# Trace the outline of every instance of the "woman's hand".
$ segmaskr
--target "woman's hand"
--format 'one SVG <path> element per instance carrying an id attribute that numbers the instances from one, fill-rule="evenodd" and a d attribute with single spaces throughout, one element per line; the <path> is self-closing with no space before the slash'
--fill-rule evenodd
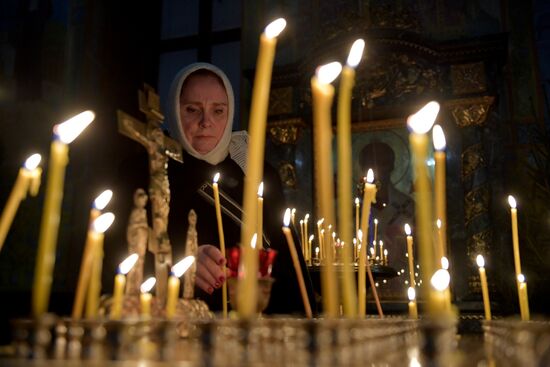
<path id="1" fill-rule="evenodd" d="M 211 295 L 215 289 L 220 288 L 226 278 L 224 268 L 226 261 L 217 247 L 210 245 L 202 245 L 198 247 L 198 256 L 196 276 L 195 282 L 197 286 Z"/>

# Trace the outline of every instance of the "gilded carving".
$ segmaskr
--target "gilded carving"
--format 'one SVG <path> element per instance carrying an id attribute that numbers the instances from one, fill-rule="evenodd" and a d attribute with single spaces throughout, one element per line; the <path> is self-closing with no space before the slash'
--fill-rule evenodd
<path id="1" fill-rule="evenodd" d="M 296 170 L 293 164 L 292 163 L 283 161 L 279 166 L 278 172 L 282 182 L 286 187 L 292 188 L 296 188 Z"/>
<path id="2" fill-rule="evenodd" d="M 476 233 L 468 238 L 466 247 L 467 253 L 468 258 L 474 263 L 478 254 L 483 254 L 486 258 L 490 251 L 490 246 L 493 237 L 491 229 L 486 229 L 486 230 Z"/>
<path id="3" fill-rule="evenodd" d="M 371 108 L 375 105 L 390 104 L 394 104 L 411 97 L 420 96 L 428 92 L 435 92 L 441 90 L 440 72 L 438 68 L 428 64 L 422 60 L 413 58 L 411 56 L 404 54 L 393 53 L 386 59 L 367 64 L 364 68 L 360 68 L 357 73 L 357 84 L 356 88 L 361 98 L 361 104 L 365 107 Z"/>
<path id="4" fill-rule="evenodd" d="M 371 12 L 370 16 L 371 20 L 370 28 L 387 28 L 407 30 L 417 31 L 421 30 L 418 14 L 413 13 L 409 7 L 400 7 L 393 4 L 389 4 L 385 5 L 380 5 L 371 7 Z"/>
<path id="5" fill-rule="evenodd" d="M 462 180 L 466 180 L 473 172 L 480 168 L 485 166 L 486 164 L 484 157 L 482 144 L 476 144 L 471 146 L 470 146 L 464 150 L 461 156 L 462 172 Z"/>
<path id="6" fill-rule="evenodd" d="M 473 219 L 479 215 L 483 213 L 488 211 L 489 201 L 489 190 L 487 186 L 484 186 L 468 192 L 465 196 L 465 221 L 466 225 Z"/>
<path id="7" fill-rule="evenodd" d="M 289 114 L 293 112 L 292 103 L 293 95 L 293 91 L 292 87 L 283 87 L 281 88 L 275 88 L 270 91 L 270 95 L 268 115 L 270 116 L 286 114 Z"/>
<path id="8" fill-rule="evenodd" d="M 289 119 L 291 120 L 286 120 L 274 122 L 270 122 L 268 126 L 268 131 L 273 141 L 278 144 L 295 144 L 299 136 L 300 128 L 302 128 L 304 124 L 302 123 L 300 119 Z"/>
<path id="9" fill-rule="evenodd" d="M 451 65 L 451 81 L 454 95 L 485 92 L 487 88 L 486 85 L 486 81 L 485 68 L 483 62 L 476 62 L 467 64 Z"/>
<path id="10" fill-rule="evenodd" d="M 483 125 L 487 119 L 488 112 L 494 101 L 494 97 L 488 96 L 482 96 L 484 97 L 476 98 L 464 99 L 449 101 L 445 103 L 446 106 L 451 113 L 456 124 L 460 127 L 476 126 Z"/>

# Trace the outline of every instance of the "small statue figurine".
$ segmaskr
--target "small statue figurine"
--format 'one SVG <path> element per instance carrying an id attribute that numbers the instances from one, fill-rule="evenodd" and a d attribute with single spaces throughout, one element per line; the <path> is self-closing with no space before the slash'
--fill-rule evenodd
<path id="1" fill-rule="evenodd" d="M 198 251 L 198 237 L 196 229 L 197 217 L 195 210 L 191 209 L 188 216 L 188 228 L 186 242 L 185 253 L 185 257 L 193 255 L 197 259 Z M 195 277 L 197 265 L 195 261 L 190 268 L 189 268 L 184 276 L 184 287 L 183 298 L 187 300 L 191 300 L 194 296 Z"/>
<path id="2" fill-rule="evenodd" d="M 136 252 L 139 256 L 138 261 L 129 273 L 127 277 L 127 288 L 126 293 L 131 296 L 138 296 L 140 292 L 140 286 L 143 281 L 144 261 L 145 252 L 146 252 L 150 229 L 147 222 L 147 216 L 146 205 L 148 198 L 146 191 L 140 188 L 135 191 L 133 199 L 134 201 L 134 207 L 130 215 L 128 223 L 127 232 L 128 252 L 131 254 Z"/>

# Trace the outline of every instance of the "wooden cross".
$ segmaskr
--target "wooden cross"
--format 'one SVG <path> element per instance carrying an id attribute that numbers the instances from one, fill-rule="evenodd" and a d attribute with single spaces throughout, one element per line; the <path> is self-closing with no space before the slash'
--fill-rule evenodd
<path id="1" fill-rule="evenodd" d="M 183 163 L 182 149 L 178 142 L 165 136 L 161 128 L 164 117 L 160 111 L 159 97 L 151 86 L 144 84 L 144 89 L 139 91 L 139 107 L 146 117 L 148 122 L 144 123 L 120 110 L 117 111 L 118 127 L 120 133 L 140 143 L 146 148 L 149 158 L 149 171 L 150 175 L 149 186 L 149 196 L 152 212 L 152 229 L 149 236 L 148 249 L 155 255 L 155 272 L 157 281 L 156 296 L 163 305 L 166 298 L 166 289 L 169 271 L 172 265 L 172 248 L 167 234 L 168 218 L 170 206 L 170 193 L 167 169 L 169 157 Z"/>

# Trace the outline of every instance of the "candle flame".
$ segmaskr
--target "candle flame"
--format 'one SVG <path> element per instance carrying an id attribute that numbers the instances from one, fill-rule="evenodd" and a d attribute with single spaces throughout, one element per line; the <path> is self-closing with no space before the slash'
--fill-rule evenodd
<path id="1" fill-rule="evenodd" d="M 384 249 L 384 255 L 387 256 L 388 254 L 388 250 L 386 249 Z"/>
<path id="2" fill-rule="evenodd" d="M 147 293 L 151 291 L 151 289 L 155 286 L 156 282 L 156 278 L 154 277 L 150 277 L 142 283 L 140 287 L 140 291 L 143 293 Z"/>
<path id="3" fill-rule="evenodd" d="M 195 260 L 195 256 L 188 256 L 181 260 L 173 266 L 172 265 L 171 271 L 175 277 L 179 278 L 180 277 L 191 267 Z"/>
<path id="4" fill-rule="evenodd" d="M 358 239 L 354 238 L 353 237 L 352 242 L 355 246 L 357 244 L 357 240 Z"/>
<path id="5" fill-rule="evenodd" d="M 450 275 L 448 271 L 444 269 L 438 269 L 433 275 L 431 279 L 431 283 L 434 288 L 440 292 L 445 290 L 448 288 L 450 281 Z"/>
<path id="6" fill-rule="evenodd" d="M 77 115 L 62 123 L 58 124 L 54 126 L 54 132 L 64 144 L 69 144 L 80 135 L 83 130 L 95 119 L 95 114 L 91 111 L 86 111 Z"/>
<path id="7" fill-rule="evenodd" d="M 433 128 L 432 132 L 433 142 L 435 150 L 440 151 L 444 150 L 446 146 L 446 139 L 443 130 L 440 125 L 436 124 Z"/>
<path id="8" fill-rule="evenodd" d="M 414 301 L 416 297 L 416 292 L 414 288 L 413 287 L 409 287 L 407 293 L 409 301 Z"/>
<path id="9" fill-rule="evenodd" d="M 258 192 L 257 193 L 258 197 L 263 197 L 264 185 L 263 181 L 262 181 L 259 186 L 258 188 Z"/>
<path id="10" fill-rule="evenodd" d="M 363 237 L 363 231 L 360 229 L 358 229 L 357 235 L 358 233 L 358 238 L 361 240 Z"/>
<path id="11" fill-rule="evenodd" d="M 27 158 L 24 164 L 25 169 L 31 171 L 37 168 L 41 161 L 41 155 L 37 153 L 35 153 Z"/>
<path id="12" fill-rule="evenodd" d="M 319 254 L 320 250 L 320 248 L 318 247 L 316 247 L 315 250 L 316 255 Z"/>
<path id="13" fill-rule="evenodd" d="M 250 245 L 254 250 L 256 248 L 257 240 L 257 233 L 254 233 L 251 240 Z"/>
<path id="14" fill-rule="evenodd" d="M 139 259 L 139 255 L 137 253 L 133 253 L 120 263 L 118 269 L 119 269 L 119 273 L 125 275 L 131 270 L 138 260 Z"/>
<path id="15" fill-rule="evenodd" d="M 313 241 L 314 237 L 313 233 L 311 236 L 310 234 L 309 240 L 310 242 Z"/>
<path id="16" fill-rule="evenodd" d="M 441 229 L 442 225 L 442 221 L 439 219 L 436 220 L 436 225 L 438 229 Z"/>
<path id="17" fill-rule="evenodd" d="M 447 270 L 449 269 L 449 261 L 447 257 L 443 256 L 441 259 L 441 265 L 442 269 Z"/>
<path id="18" fill-rule="evenodd" d="M 404 230 L 407 236 L 410 236 L 412 232 L 410 225 L 407 222 L 404 226 Z"/>
<path id="19" fill-rule="evenodd" d="M 213 179 L 213 183 L 218 183 L 220 177 L 220 173 L 218 172 L 214 175 Z"/>
<path id="20" fill-rule="evenodd" d="M 509 195 L 508 198 L 508 202 L 511 208 L 514 209 L 517 207 L 517 203 L 515 198 L 511 195 Z"/>
<path id="21" fill-rule="evenodd" d="M 371 247 L 369 251 L 370 251 L 371 255 L 374 255 L 375 251 L 373 247 Z"/>
<path id="22" fill-rule="evenodd" d="M 361 60 L 363 53 L 365 45 L 365 41 L 362 39 L 357 39 L 353 44 L 350 50 L 347 61 L 347 65 L 353 68 L 354 68 L 358 65 Z"/>
<path id="23" fill-rule="evenodd" d="M 525 277 L 524 275 L 520 273 L 520 274 L 517 275 L 517 279 L 520 283 L 524 283 L 525 281 Z"/>
<path id="24" fill-rule="evenodd" d="M 317 225 L 320 226 L 323 224 L 324 220 L 324 218 L 321 218 L 321 219 L 317 221 Z"/>
<path id="25" fill-rule="evenodd" d="M 97 196 L 93 203 L 93 207 L 98 210 L 102 210 L 107 206 L 111 199 L 114 193 L 110 190 L 106 190 L 101 193 L 101 194 Z"/>
<path id="26" fill-rule="evenodd" d="M 334 240 L 336 237 L 336 233 L 334 232 L 332 232 L 332 236 Z"/>
<path id="27" fill-rule="evenodd" d="M 374 224 L 378 224 L 378 220 L 376 217 L 374 220 Z"/>
<path id="28" fill-rule="evenodd" d="M 296 211 L 296 208 L 294 208 L 291 210 L 291 214 L 294 215 Z"/>
<path id="29" fill-rule="evenodd" d="M 321 66 L 317 69 L 316 73 L 318 81 L 323 84 L 329 84 L 337 78 L 343 68 L 339 62 L 332 62 Z"/>
<path id="30" fill-rule="evenodd" d="M 101 215 L 95 219 L 92 226 L 93 226 L 93 230 L 97 233 L 103 233 L 110 227 L 113 222 L 115 218 L 114 214 L 110 212 L 108 212 Z"/>
<path id="31" fill-rule="evenodd" d="M 309 219 L 310 215 L 311 214 L 307 213 L 304 218 L 304 223 L 307 223 Z"/>
<path id="32" fill-rule="evenodd" d="M 416 134 L 424 134 L 428 132 L 431 128 L 434 123 L 440 108 L 439 102 L 431 101 L 418 111 L 414 114 L 409 116 L 407 120 L 407 123 L 411 130 Z"/>
<path id="33" fill-rule="evenodd" d="M 476 262 L 479 268 L 483 268 L 485 266 L 485 262 L 484 258 L 480 253 L 476 258 Z"/>
<path id="34" fill-rule="evenodd" d="M 284 215 L 283 223 L 285 227 L 288 227 L 290 223 L 290 220 L 291 212 L 289 208 L 287 208 Z"/>
<path id="35" fill-rule="evenodd" d="M 283 18 L 279 18 L 269 23 L 271 24 L 267 25 L 264 31 L 264 34 L 270 39 L 278 37 L 281 32 L 285 29 L 286 25 L 287 24 L 285 19 Z"/>
<path id="36" fill-rule="evenodd" d="M 368 183 L 372 184 L 374 180 L 374 173 L 372 169 L 370 168 L 369 167 L 367 174 L 366 179 Z"/>
<path id="37" fill-rule="evenodd" d="M 356 197 L 355 200 L 355 205 L 358 206 L 359 206 L 360 202 L 359 198 Z"/>

